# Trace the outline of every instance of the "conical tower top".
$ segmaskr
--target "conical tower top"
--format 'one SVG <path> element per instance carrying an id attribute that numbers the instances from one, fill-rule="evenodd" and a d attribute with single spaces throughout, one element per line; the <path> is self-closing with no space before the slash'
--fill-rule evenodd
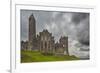
<path id="1" fill-rule="evenodd" d="M 35 20 L 33 13 L 29 16 L 29 20 L 32 20 L 30 19 Z"/>

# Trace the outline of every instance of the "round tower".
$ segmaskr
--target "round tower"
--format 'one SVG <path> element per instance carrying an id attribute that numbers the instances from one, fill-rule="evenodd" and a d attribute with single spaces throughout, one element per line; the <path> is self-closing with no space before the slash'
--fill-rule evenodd
<path id="1" fill-rule="evenodd" d="M 36 41 L 35 43 L 36 37 L 36 22 L 33 14 L 31 14 L 29 18 L 29 35 L 28 33 L 29 37 L 29 48 L 30 50 L 35 49 L 35 45 Z"/>

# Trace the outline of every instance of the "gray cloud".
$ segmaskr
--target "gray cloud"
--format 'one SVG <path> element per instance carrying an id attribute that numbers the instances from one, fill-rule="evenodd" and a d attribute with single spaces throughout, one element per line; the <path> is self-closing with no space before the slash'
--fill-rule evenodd
<path id="1" fill-rule="evenodd" d="M 77 13 L 73 14 L 72 22 L 76 25 L 77 33 L 77 37 L 78 39 L 82 44 L 89 45 L 89 13 Z"/>
<path id="2" fill-rule="evenodd" d="M 73 15 L 72 22 L 75 22 L 73 23 L 78 24 L 89 16 L 89 14 L 87 13 L 74 13 Z"/>
<path id="3" fill-rule="evenodd" d="M 72 55 L 75 55 L 82 58 L 88 58 L 89 56 L 89 51 L 86 52 L 88 53 L 84 52 L 87 54 L 83 54 L 85 53 L 81 51 L 83 50 L 77 50 L 80 48 L 89 49 L 89 13 L 84 13 L 68 12 L 58 12 L 42 11 L 26 10 L 21 10 L 21 40 L 28 40 L 28 20 L 29 16 L 33 13 L 36 20 L 36 30 L 37 34 L 44 29 L 48 29 L 49 33 L 50 31 L 55 38 L 55 41 L 58 41 L 61 36 L 67 36 L 69 37 L 69 41 L 71 41 L 68 43 L 72 45 L 69 45 L 70 50 L 69 48 L 69 50 Z M 76 49 L 73 49 L 74 48 Z"/>

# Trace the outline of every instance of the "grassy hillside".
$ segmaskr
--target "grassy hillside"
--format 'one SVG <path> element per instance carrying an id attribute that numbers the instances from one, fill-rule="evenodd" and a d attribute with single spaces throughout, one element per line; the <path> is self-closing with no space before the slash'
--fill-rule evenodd
<path id="1" fill-rule="evenodd" d="M 60 56 L 48 55 L 44 55 L 37 51 L 29 51 L 21 50 L 21 63 L 35 62 L 42 62 L 55 61 L 61 61 L 74 60 L 79 60 L 79 58 L 77 58 L 74 56 Z"/>

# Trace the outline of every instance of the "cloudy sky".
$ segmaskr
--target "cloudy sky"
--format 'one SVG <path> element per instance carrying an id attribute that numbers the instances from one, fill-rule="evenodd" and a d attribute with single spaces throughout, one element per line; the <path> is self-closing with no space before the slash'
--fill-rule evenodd
<path id="1" fill-rule="evenodd" d="M 42 31 L 44 30 L 42 29 L 46 29 L 50 32 L 51 32 L 54 37 L 56 42 L 58 41 L 61 36 L 68 36 L 69 38 L 69 45 L 70 49 L 69 50 L 71 55 L 75 55 L 82 58 L 88 58 L 89 56 L 89 49 L 88 51 L 89 47 L 89 13 L 68 12 L 57 12 L 51 11 L 53 12 L 47 11 L 42 11 L 26 10 L 21 10 L 21 19 L 20 17 L 21 21 L 21 40 L 25 40 L 24 41 L 28 40 L 28 20 L 29 16 L 33 13 L 34 16 L 36 21 L 36 32 L 37 34 Z"/>

